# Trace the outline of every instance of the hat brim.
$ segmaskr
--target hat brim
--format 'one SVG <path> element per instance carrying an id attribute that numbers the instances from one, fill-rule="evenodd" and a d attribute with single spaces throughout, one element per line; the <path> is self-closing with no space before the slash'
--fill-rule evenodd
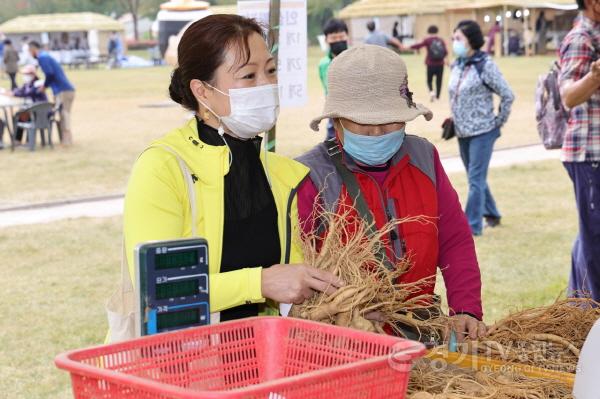
<path id="1" fill-rule="evenodd" d="M 427 108 L 421 104 L 416 104 L 412 107 L 407 107 L 404 99 L 401 103 L 395 104 L 391 104 L 384 109 L 357 109 L 353 110 L 340 107 L 337 109 L 330 109 L 326 103 L 324 113 L 310 122 L 310 128 L 315 131 L 319 131 L 319 125 L 322 120 L 330 118 L 341 118 L 349 120 L 362 125 L 381 125 L 395 123 L 409 122 L 423 115 L 428 122 L 433 118 L 433 113 Z"/>

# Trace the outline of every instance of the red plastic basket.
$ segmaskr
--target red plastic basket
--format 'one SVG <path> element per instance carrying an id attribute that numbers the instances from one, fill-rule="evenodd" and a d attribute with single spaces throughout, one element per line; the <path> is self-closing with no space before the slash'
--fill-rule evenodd
<path id="1" fill-rule="evenodd" d="M 57 366 L 70 372 L 75 398 L 234 398 L 300 399 L 341 397 L 346 398 L 404 398 L 413 360 L 424 355 L 425 349 L 421 344 L 394 337 L 369 333 L 291 318 L 273 317 L 257 317 L 146 337 L 126 342 L 73 351 L 57 356 L 55 361 Z"/>

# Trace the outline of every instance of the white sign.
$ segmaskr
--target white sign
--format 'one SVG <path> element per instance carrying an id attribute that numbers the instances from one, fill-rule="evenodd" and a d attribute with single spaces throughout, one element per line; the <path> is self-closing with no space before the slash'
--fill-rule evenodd
<path id="1" fill-rule="evenodd" d="M 280 90 L 281 107 L 300 107 L 305 105 L 308 99 L 307 86 L 307 21 L 306 0 L 281 0 L 278 66 L 278 78 Z M 268 27 L 269 17 L 269 0 L 240 0 L 237 4 L 238 15 L 256 19 L 260 23 Z"/>

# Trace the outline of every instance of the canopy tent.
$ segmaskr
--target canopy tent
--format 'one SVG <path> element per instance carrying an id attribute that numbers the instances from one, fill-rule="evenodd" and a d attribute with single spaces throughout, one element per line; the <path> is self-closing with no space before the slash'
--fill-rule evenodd
<path id="1" fill-rule="evenodd" d="M 379 29 L 389 34 L 395 22 L 398 22 L 398 28 L 400 36 L 407 37 L 407 44 L 424 36 L 429 25 L 438 25 L 441 36 L 450 36 L 450 26 L 461 18 L 469 18 L 472 11 L 457 12 L 452 15 L 445 14 L 445 10 L 460 2 L 456 0 L 429 0 L 425 1 L 403 0 L 360 0 L 349 5 L 340 11 L 338 15 L 348 23 L 351 37 L 354 43 L 362 42 L 368 33 L 365 26 L 368 21 L 375 19 Z"/>
<path id="2" fill-rule="evenodd" d="M 73 57 L 87 57 L 95 60 L 101 55 L 108 53 L 108 44 L 111 33 L 116 32 L 123 34 L 125 29 L 123 24 L 105 15 L 88 12 L 76 13 L 43 14 L 20 16 L 7 21 L 0 25 L 0 31 L 15 42 L 25 46 L 21 39 L 27 37 L 27 40 L 36 40 L 53 52 L 53 56 L 64 63 L 70 63 Z"/>
<path id="3" fill-rule="evenodd" d="M 94 30 L 103 31 L 124 31 L 123 25 L 117 21 L 107 16 L 100 14 L 88 12 L 82 13 L 44 14 L 21 16 L 7 21 L 0 25 L 0 32 L 7 34 L 23 34 L 59 32 L 77 32 Z"/>
<path id="4" fill-rule="evenodd" d="M 211 10 L 213 14 L 229 14 L 236 15 L 237 13 L 237 7 L 238 6 L 235 4 L 230 5 L 210 6 L 210 12 Z"/>
<path id="5" fill-rule="evenodd" d="M 463 12 L 467 10 L 473 11 L 476 20 L 483 24 L 488 24 L 500 20 L 503 30 L 503 41 L 504 53 L 509 53 L 509 43 L 511 37 L 518 38 L 519 33 L 523 33 L 523 42 L 526 54 L 534 52 L 544 54 L 549 49 L 553 50 L 559 47 L 562 40 L 571 28 L 577 11 L 577 3 L 573 0 L 464 0 L 448 8 L 448 12 Z M 539 22 L 540 18 L 545 21 L 541 30 Z M 496 47 L 496 53 L 500 55 L 500 49 Z"/>
<path id="6" fill-rule="evenodd" d="M 504 38 L 508 37 L 509 32 L 515 31 L 519 34 L 524 34 L 525 30 L 530 28 L 543 10 L 552 22 L 551 44 L 556 46 L 564 35 L 566 27 L 572 23 L 577 7 L 574 0 L 429 0 L 425 1 L 403 0 L 359 0 L 349 5 L 340 11 L 338 16 L 347 22 L 353 43 L 360 43 L 365 39 L 368 33 L 366 29 L 366 23 L 374 19 L 379 30 L 391 35 L 393 25 L 397 24 L 396 29 L 406 45 L 422 39 L 430 25 L 438 25 L 440 37 L 450 38 L 453 29 L 460 20 L 471 19 L 478 21 L 485 32 L 489 31 L 496 20 L 502 21 L 506 19 L 507 23 L 502 22 L 504 29 Z"/>
<path id="7" fill-rule="evenodd" d="M 420 2 L 416 2 L 413 0 L 360 0 L 349 5 L 340 11 L 339 17 L 343 19 L 371 17 L 424 14 L 437 14 L 445 12 L 443 11 L 457 1 L 453 0 L 431 0 Z"/>
<path id="8" fill-rule="evenodd" d="M 574 0 L 553 0 L 549 1 L 531 0 L 462 0 L 464 1 L 452 2 L 454 3 L 447 8 L 448 10 L 469 9 L 479 9 L 492 8 L 509 7 L 516 8 L 539 9 L 570 10 L 576 10 L 577 6 Z"/>
<path id="9" fill-rule="evenodd" d="M 338 15 L 342 19 L 404 15 L 438 14 L 442 14 L 449 10 L 468 10 L 499 7 L 542 8 L 561 10 L 573 10 L 577 8 L 574 0 L 553 0 L 549 1 L 533 0 L 430 0 L 426 1 L 402 0 L 359 0 L 349 5 L 340 11 Z"/>

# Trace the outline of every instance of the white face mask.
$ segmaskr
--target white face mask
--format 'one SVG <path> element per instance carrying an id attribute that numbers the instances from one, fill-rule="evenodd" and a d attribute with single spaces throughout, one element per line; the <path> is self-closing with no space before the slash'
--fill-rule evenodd
<path id="1" fill-rule="evenodd" d="M 28 84 L 33 81 L 33 76 L 25 74 L 22 77 L 23 82 L 26 84 Z"/>
<path id="2" fill-rule="evenodd" d="M 219 134 L 223 134 L 223 124 L 233 133 L 237 136 L 244 139 L 250 139 L 255 137 L 259 134 L 270 130 L 276 123 L 279 112 L 279 93 L 277 84 L 271 84 L 247 88 L 229 89 L 229 95 L 210 85 L 208 85 L 220 93 L 230 98 L 230 115 L 226 116 L 219 116 L 214 111 L 204 104 L 220 121 Z"/>

